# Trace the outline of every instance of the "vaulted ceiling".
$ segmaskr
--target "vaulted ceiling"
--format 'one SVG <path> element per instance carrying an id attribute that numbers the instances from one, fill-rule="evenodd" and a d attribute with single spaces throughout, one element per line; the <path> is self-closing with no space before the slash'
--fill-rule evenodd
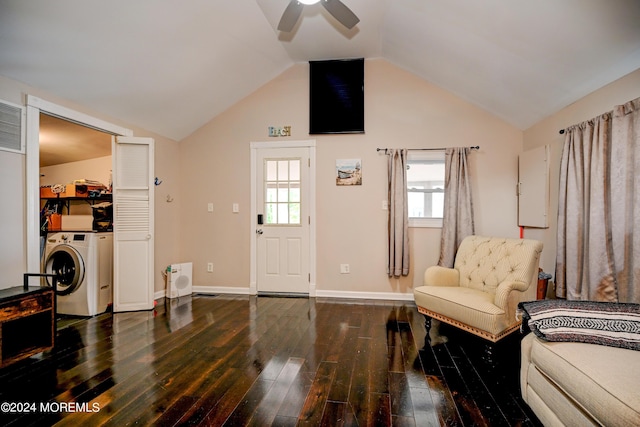
<path id="1" fill-rule="evenodd" d="M 0 74 L 178 141 L 297 62 L 353 57 L 382 58 L 431 82 L 492 113 L 523 130 L 595 90 L 635 70 L 640 68 L 640 0 L 342 0 L 361 20 L 352 30 L 346 30 L 318 4 L 307 7 L 292 33 L 279 33 L 275 27 L 290 0 L 55 0 L 0 0 Z"/>

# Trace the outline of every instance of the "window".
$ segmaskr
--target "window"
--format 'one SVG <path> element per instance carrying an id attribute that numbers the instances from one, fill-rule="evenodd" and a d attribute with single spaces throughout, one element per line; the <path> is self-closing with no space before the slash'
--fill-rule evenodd
<path id="1" fill-rule="evenodd" d="M 300 183 L 300 171 L 301 159 L 265 159 L 265 203 L 266 225 L 301 225 L 300 214 L 301 204 Z"/>
<path id="2" fill-rule="evenodd" d="M 407 163 L 407 186 L 409 225 L 413 227 L 442 227 L 444 200 L 445 155 L 444 151 L 410 151 Z"/>

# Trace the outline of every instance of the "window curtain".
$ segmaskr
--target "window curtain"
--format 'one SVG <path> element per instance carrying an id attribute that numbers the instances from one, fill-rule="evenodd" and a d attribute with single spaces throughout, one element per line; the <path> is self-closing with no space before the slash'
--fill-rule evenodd
<path id="1" fill-rule="evenodd" d="M 610 206 L 608 191 L 609 142 L 611 125 L 610 114 L 606 113 L 595 119 L 567 128 L 560 167 L 560 176 L 556 271 L 556 296 L 573 300 L 594 300 L 596 287 L 601 283 L 607 283 L 613 281 L 613 263 L 610 244 L 611 236 L 606 224 L 610 222 L 608 206 Z"/>
<path id="2" fill-rule="evenodd" d="M 611 173 L 611 217 L 614 264 L 616 268 L 616 278 L 618 302 L 640 303 L 640 97 L 625 104 L 614 108 L 612 122 Z"/>
<path id="3" fill-rule="evenodd" d="M 640 224 L 640 210 L 638 192 L 640 185 L 640 97 L 594 119 L 571 127 L 567 129 L 561 162 L 559 200 L 556 270 L 556 296 L 573 300 L 611 301 L 640 303 L 638 266 L 640 262 L 640 238 L 637 229 Z"/>
<path id="4" fill-rule="evenodd" d="M 408 217 L 407 184 L 406 174 L 408 149 L 389 149 L 387 153 L 388 155 L 389 212 L 388 221 L 388 263 L 387 272 L 390 277 L 394 277 L 405 276 L 409 274 L 410 261 L 409 254 Z"/>
<path id="5" fill-rule="evenodd" d="M 443 224 L 441 238 L 441 247 L 438 265 L 449 268 L 453 267 L 457 249 L 464 238 L 475 233 L 471 184 L 469 177 L 469 167 L 467 158 L 470 150 L 468 147 L 454 147 L 445 149 L 445 178 Z"/>

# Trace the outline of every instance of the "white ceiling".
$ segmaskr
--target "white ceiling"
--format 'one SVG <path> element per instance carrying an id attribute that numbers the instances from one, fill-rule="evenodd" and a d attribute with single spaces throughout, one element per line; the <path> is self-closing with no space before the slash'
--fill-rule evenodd
<path id="1" fill-rule="evenodd" d="M 111 135 L 85 126 L 44 114 L 40 114 L 39 141 L 39 166 L 43 167 L 69 163 L 89 159 L 111 156 Z"/>
<path id="2" fill-rule="evenodd" d="M 178 141 L 297 62 L 353 57 L 383 58 L 483 108 L 523 130 L 591 92 L 635 70 L 640 68 L 640 0 L 342 0 L 362 21 L 351 30 L 344 30 L 320 5 L 308 6 L 292 34 L 279 34 L 275 27 L 289 0 L 55 0 L 0 0 L 0 74 Z"/>

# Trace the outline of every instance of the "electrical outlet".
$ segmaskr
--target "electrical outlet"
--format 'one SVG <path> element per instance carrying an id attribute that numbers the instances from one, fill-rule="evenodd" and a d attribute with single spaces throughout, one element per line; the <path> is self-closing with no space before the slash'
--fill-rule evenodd
<path id="1" fill-rule="evenodd" d="M 208 203 L 207 208 L 208 212 L 213 212 L 214 208 L 214 207 L 213 203 Z"/>
<path id="2" fill-rule="evenodd" d="M 208 264 L 207 262 L 207 272 L 211 273 L 212 271 L 213 273 L 213 263 L 209 262 Z"/>
<path id="3" fill-rule="evenodd" d="M 233 203 L 232 208 L 232 212 L 235 213 L 239 213 L 239 204 L 237 203 Z"/>
<path id="4" fill-rule="evenodd" d="M 341 274 L 349 274 L 350 272 L 350 268 L 349 264 L 340 264 L 340 270 Z"/>
<path id="5" fill-rule="evenodd" d="M 382 210 L 388 210 L 389 207 L 388 200 L 383 200 L 382 203 Z"/>

